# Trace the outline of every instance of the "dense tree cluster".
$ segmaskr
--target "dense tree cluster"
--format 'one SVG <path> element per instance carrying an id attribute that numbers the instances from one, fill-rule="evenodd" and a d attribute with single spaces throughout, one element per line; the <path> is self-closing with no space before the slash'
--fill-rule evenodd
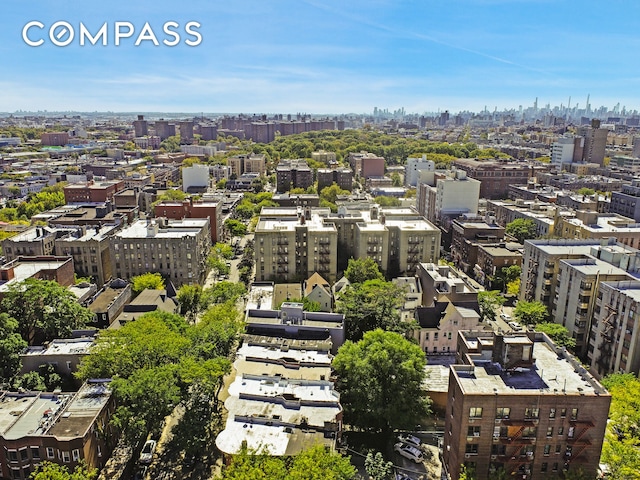
<path id="1" fill-rule="evenodd" d="M 228 358 L 234 347 L 242 327 L 240 316 L 233 304 L 220 304 L 211 308 L 196 325 L 190 325 L 179 315 L 155 312 L 144 315 L 133 322 L 128 323 L 118 330 L 107 330 L 100 335 L 90 353 L 81 363 L 77 376 L 83 380 L 89 378 L 113 378 L 111 386 L 118 405 L 112 421 L 132 441 L 137 441 L 149 432 L 158 432 L 164 419 L 178 403 L 193 401 L 193 395 L 211 399 L 216 412 L 218 408 L 217 398 L 225 374 L 229 372 L 231 366 Z M 207 421 L 201 427 L 206 428 Z"/>
<path id="2" fill-rule="evenodd" d="M 356 478 L 357 471 L 350 463 L 349 458 L 334 452 L 327 452 L 322 445 L 318 445 L 310 448 L 291 458 L 274 457 L 265 452 L 256 453 L 244 450 L 232 458 L 230 464 L 223 470 L 222 479 L 227 480 L 332 480 L 350 480 Z"/>
<path id="3" fill-rule="evenodd" d="M 530 219 L 526 219 L 518 218 L 507 224 L 505 228 L 505 233 L 512 236 L 520 243 L 524 243 L 524 241 L 528 239 L 532 239 L 536 238 L 537 234 L 537 230 L 536 225 L 534 221 Z"/>

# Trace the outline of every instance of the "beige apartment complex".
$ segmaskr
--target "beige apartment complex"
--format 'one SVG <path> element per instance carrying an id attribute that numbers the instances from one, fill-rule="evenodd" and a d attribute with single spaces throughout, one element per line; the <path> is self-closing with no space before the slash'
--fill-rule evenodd
<path id="1" fill-rule="evenodd" d="M 342 210 L 337 214 L 330 213 L 328 209 L 294 208 L 263 208 L 255 233 L 256 263 L 256 281 L 294 281 L 306 278 L 317 272 L 332 283 L 336 281 L 336 273 L 344 269 L 349 258 L 373 258 L 382 270 L 396 276 L 402 273 L 414 274 L 419 263 L 437 261 L 439 257 L 440 231 L 414 211 L 407 209 L 383 209 L 379 211 L 378 207 L 365 206 L 363 210 Z"/>

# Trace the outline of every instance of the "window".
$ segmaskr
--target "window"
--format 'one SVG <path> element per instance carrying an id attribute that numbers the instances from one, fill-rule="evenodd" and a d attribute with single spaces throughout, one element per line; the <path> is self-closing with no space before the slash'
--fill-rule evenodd
<path id="1" fill-rule="evenodd" d="M 553 472 L 557 472 L 558 470 L 558 463 L 556 462 L 554 462 L 552 466 L 552 470 Z"/>
<path id="2" fill-rule="evenodd" d="M 577 420 L 578 414 L 578 410 L 577 408 L 573 408 L 571 411 L 571 415 L 570 419 L 573 420 Z"/>
<path id="3" fill-rule="evenodd" d="M 469 437 L 479 437 L 480 435 L 480 426 L 468 426 L 468 430 L 467 435 Z"/>
<path id="4" fill-rule="evenodd" d="M 567 411 L 567 410 L 568 409 L 564 408 L 562 409 L 561 410 L 560 416 L 563 418 L 566 417 Z"/>
<path id="5" fill-rule="evenodd" d="M 548 468 L 548 464 L 547 462 L 543 462 L 541 465 L 541 472 L 547 472 Z"/>
<path id="6" fill-rule="evenodd" d="M 15 450 L 8 450 L 7 453 L 7 459 L 11 462 L 17 462 L 18 460 L 18 452 Z"/>
<path id="7" fill-rule="evenodd" d="M 557 446 L 556 444 L 555 452 L 556 454 L 560 454 L 561 452 L 561 446 L 559 443 Z"/>
<path id="8" fill-rule="evenodd" d="M 508 419 L 510 414 L 510 408 L 508 407 L 500 407 L 496 409 L 496 418 L 501 418 Z"/>
<path id="9" fill-rule="evenodd" d="M 68 451 L 62 451 L 62 458 L 63 462 L 68 463 L 70 462 L 70 455 Z"/>
<path id="10" fill-rule="evenodd" d="M 547 437 L 551 437 L 553 434 L 553 427 L 548 427 L 547 430 L 546 435 Z"/>
<path id="11" fill-rule="evenodd" d="M 558 435 L 560 436 L 564 435 L 564 428 L 565 427 L 561 426 L 559 427 L 558 428 Z"/>
<path id="12" fill-rule="evenodd" d="M 478 453 L 478 444 L 466 444 L 465 453 L 468 454 L 472 454 L 477 455 Z"/>
<path id="13" fill-rule="evenodd" d="M 79 449 L 76 449 L 72 450 L 72 458 L 74 462 L 75 462 L 79 461 L 80 457 Z"/>
<path id="14" fill-rule="evenodd" d="M 549 418 L 556 418 L 556 410 L 555 408 L 552 408 L 550 409 Z"/>
<path id="15" fill-rule="evenodd" d="M 20 450 L 20 459 L 21 461 L 25 461 L 29 458 L 27 449 L 26 447 L 21 449 Z"/>
<path id="16" fill-rule="evenodd" d="M 482 407 L 471 407 L 469 413 L 469 417 L 472 418 L 481 418 L 482 416 Z"/>
<path id="17" fill-rule="evenodd" d="M 12 474 L 12 478 L 17 479 L 23 478 L 21 476 L 21 470 L 18 468 L 12 468 L 11 472 Z"/>
<path id="18" fill-rule="evenodd" d="M 434 341 L 438 341 L 439 337 L 439 332 L 434 332 Z"/>
<path id="19" fill-rule="evenodd" d="M 535 419 L 539 418 L 539 408 L 535 407 L 525 408 L 525 418 L 531 418 Z"/>
<path id="20" fill-rule="evenodd" d="M 40 454 L 39 447 L 35 446 L 32 446 L 31 449 L 31 455 L 32 459 L 37 460 L 41 459 Z"/>
<path id="21" fill-rule="evenodd" d="M 547 456 L 550 454 L 551 449 L 551 445 L 547 444 L 544 446 L 543 453 L 546 457 Z"/>
<path id="22" fill-rule="evenodd" d="M 48 447 L 46 448 L 47 458 L 51 459 L 55 458 L 55 455 L 54 450 L 52 447 Z"/>

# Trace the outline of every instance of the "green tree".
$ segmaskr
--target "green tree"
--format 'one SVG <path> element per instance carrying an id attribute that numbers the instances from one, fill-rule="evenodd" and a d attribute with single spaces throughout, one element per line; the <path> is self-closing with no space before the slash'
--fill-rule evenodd
<path id="1" fill-rule="evenodd" d="M 97 478 L 98 474 L 98 470 L 94 468 L 89 468 L 83 462 L 76 466 L 72 472 L 69 472 L 68 467 L 55 463 L 46 461 L 37 465 L 34 472 L 32 472 L 29 478 L 32 480 L 93 480 Z"/>
<path id="2" fill-rule="evenodd" d="M 537 230 L 536 225 L 534 221 L 530 219 L 526 219 L 518 218 L 507 224 L 505 228 L 505 233 L 515 238 L 519 243 L 523 243 L 525 240 L 530 239 L 536 238 L 537 234 Z"/>
<path id="3" fill-rule="evenodd" d="M 255 453 L 244 449 L 233 457 L 229 465 L 223 470 L 222 479 L 229 480 L 351 480 L 356 478 L 356 469 L 351 465 L 348 457 L 344 457 L 337 453 L 326 451 L 322 445 L 317 445 L 303 451 L 288 461 L 282 458 L 269 455 L 268 452 Z"/>
<path id="4" fill-rule="evenodd" d="M 164 192 L 160 195 L 159 195 L 153 205 L 163 202 L 182 202 L 187 198 L 187 194 L 181 190 L 177 189 L 169 189 Z"/>
<path id="5" fill-rule="evenodd" d="M 182 162 L 182 167 L 190 167 L 196 164 L 201 164 L 201 162 L 199 158 L 195 157 L 186 157 Z"/>
<path id="6" fill-rule="evenodd" d="M 522 279 L 518 278 L 507 284 L 507 294 L 510 295 L 517 296 L 520 290 L 521 284 L 521 280 Z"/>
<path id="7" fill-rule="evenodd" d="M 392 183 L 393 187 L 401 187 L 402 185 L 402 179 L 399 173 L 397 172 L 393 172 L 391 175 Z"/>
<path id="8" fill-rule="evenodd" d="M 207 305 L 214 303 L 223 303 L 228 302 L 235 303 L 239 297 L 247 293 L 247 288 L 242 284 L 226 281 L 222 281 L 216 283 L 208 289 L 204 290 L 204 295 Z"/>
<path id="9" fill-rule="evenodd" d="M 234 254 L 233 248 L 229 244 L 221 242 L 217 242 L 212 248 L 215 254 L 226 259 L 230 259 L 233 258 Z"/>
<path id="10" fill-rule="evenodd" d="M 385 434 L 389 436 L 393 429 L 413 429 L 429 411 L 429 400 L 422 389 L 425 378 L 425 357 L 420 347 L 399 334 L 378 329 L 364 334 L 363 339 L 357 342 L 347 341 L 339 350 L 333 362 L 333 367 L 338 376 L 337 386 L 345 413 L 345 421 L 356 428 Z"/>
<path id="11" fill-rule="evenodd" d="M 547 334 L 555 344 L 561 347 L 566 347 L 571 349 L 575 348 L 576 344 L 575 339 L 570 337 L 568 329 L 562 325 L 550 322 L 544 322 L 542 323 L 538 323 L 535 327 L 535 331 L 543 332 Z"/>
<path id="12" fill-rule="evenodd" d="M 347 190 L 342 189 L 334 182 L 331 186 L 327 186 L 321 190 L 319 195 L 321 199 L 331 203 L 331 204 L 335 204 L 338 196 L 344 195 L 348 195 L 351 193 Z"/>
<path id="13" fill-rule="evenodd" d="M 548 311 L 544 304 L 538 301 L 526 302 L 528 301 L 519 301 L 513 312 L 516 319 L 521 323 L 525 325 L 536 325 L 545 322 L 548 317 Z"/>
<path id="14" fill-rule="evenodd" d="M 345 315 L 345 335 L 347 339 L 357 341 L 361 339 L 364 333 L 379 328 L 384 330 L 407 334 L 416 327 L 415 322 L 402 322 L 400 314 L 400 307 L 404 304 L 405 293 L 402 288 L 392 283 L 381 280 L 368 280 L 361 284 L 352 284 L 341 296 L 336 307 L 337 312 Z"/>
<path id="15" fill-rule="evenodd" d="M 482 291 L 478 292 L 478 302 L 480 310 L 480 321 L 485 322 L 491 320 L 495 320 L 497 311 L 504 304 L 505 300 L 497 289 L 492 291 Z"/>
<path id="16" fill-rule="evenodd" d="M 585 187 L 581 187 L 583 188 L 578 189 L 576 193 L 579 195 L 583 195 L 590 196 L 594 194 L 595 194 L 595 190 L 591 188 Z"/>
<path id="17" fill-rule="evenodd" d="M 70 336 L 73 329 L 80 328 L 93 319 L 93 313 L 79 304 L 73 293 L 54 281 L 42 280 L 32 278 L 21 282 L 10 284 L 0 305 L 3 311 L 18 322 L 18 331 L 22 337 L 29 345 L 33 345 L 35 340 L 49 341 L 55 338 L 64 338 Z"/>
<path id="18" fill-rule="evenodd" d="M 202 286 L 198 285 L 190 285 L 186 284 L 181 286 L 177 293 L 177 299 L 180 306 L 180 314 L 185 316 L 188 321 L 193 321 L 203 306 L 204 296 Z"/>
<path id="19" fill-rule="evenodd" d="M 233 236 L 244 236 L 247 232 L 247 228 L 245 224 L 237 220 L 233 219 L 228 219 L 224 221 L 224 226 L 227 230 Z"/>
<path id="20" fill-rule="evenodd" d="M 398 198 L 386 196 L 377 196 L 374 200 L 376 203 L 382 207 L 397 207 L 401 206 L 401 200 Z"/>
<path id="21" fill-rule="evenodd" d="M 393 471 L 393 463 L 385 461 L 383 455 L 379 452 L 369 452 L 365 459 L 365 471 L 372 480 L 393 480 L 394 476 Z"/>
<path id="22" fill-rule="evenodd" d="M 640 381 L 634 374 L 613 374 L 603 378 L 602 383 L 611 395 L 612 399 L 602 453 L 602 461 L 608 465 L 610 470 L 609 478 L 616 480 L 640 479 L 640 417 Z"/>
<path id="23" fill-rule="evenodd" d="M 356 283 L 363 283 L 368 280 L 384 280 L 384 277 L 379 268 L 378 264 L 370 257 L 364 257 L 366 258 L 352 259 L 354 258 L 349 259 L 347 268 L 344 273 L 349 282 L 353 284 Z"/>
<path id="24" fill-rule="evenodd" d="M 321 306 L 319 302 L 312 301 L 305 297 L 303 298 L 294 298 L 283 300 L 277 307 L 277 309 L 280 309 L 283 303 L 287 302 L 298 303 L 303 303 L 303 310 L 307 312 L 316 312 L 321 311 Z"/>
<path id="25" fill-rule="evenodd" d="M 26 348 L 27 343 L 18 332 L 18 322 L 6 313 L 0 313 L 0 383 L 11 383 L 12 379 L 16 376 L 21 367 L 20 353 Z"/>
<path id="26" fill-rule="evenodd" d="M 165 284 L 161 274 L 159 273 L 146 273 L 141 275 L 135 276 L 131 278 L 132 288 L 133 293 L 137 295 L 146 289 L 152 289 L 161 290 L 165 288 Z"/>

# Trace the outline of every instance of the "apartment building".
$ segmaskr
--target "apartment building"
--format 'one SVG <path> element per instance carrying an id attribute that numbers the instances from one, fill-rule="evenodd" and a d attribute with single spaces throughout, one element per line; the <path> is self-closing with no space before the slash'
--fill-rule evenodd
<path id="1" fill-rule="evenodd" d="M 286 282 L 308 278 L 316 271 L 332 283 L 336 281 L 336 273 L 346 267 L 349 258 L 373 258 L 383 271 L 393 277 L 403 273 L 414 273 L 419 263 L 425 261 L 433 262 L 439 259 L 440 231 L 410 209 L 380 209 L 367 204 L 364 210 L 348 210 L 344 208 L 336 214 L 331 214 L 328 209 L 296 208 L 263 208 L 255 233 L 257 281 L 276 280 Z"/>
<path id="2" fill-rule="evenodd" d="M 516 219 L 521 219 L 530 220 L 535 224 L 536 230 L 536 236 L 541 237 L 552 236 L 555 232 L 555 228 L 556 218 L 558 214 L 556 205 L 533 201 L 527 201 L 520 199 L 514 201 L 508 200 L 491 200 L 487 202 L 487 210 L 491 211 L 495 217 L 498 224 L 505 226 L 509 223 Z"/>
<path id="3" fill-rule="evenodd" d="M 55 240 L 54 250 L 56 255 L 73 257 L 75 273 L 79 276 L 91 278 L 100 288 L 112 278 L 109 237 L 119 230 L 119 226 L 106 226 L 102 227 L 74 229 L 68 234 Z"/>
<path id="4" fill-rule="evenodd" d="M 124 189 L 125 185 L 123 180 L 115 180 L 111 181 L 106 181 L 98 182 L 90 181 L 86 183 L 73 184 L 65 186 L 63 190 L 66 203 L 102 203 L 113 200 L 113 195 L 118 192 Z"/>
<path id="5" fill-rule="evenodd" d="M 110 237 L 110 244 L 113 275 L 124 279 L 150 272 L 158 272 L 177 286 L 195 283 L 204 283 L 206 271 L 206 261 L 211 245 L 209 218 L 201 219 L 166 220 L 166 217 L 146 220 L 140 220 Z"/>
<path id="6" fill-rule="evenodd" d="M 223 224 L 222 217 L 222 206 L 221 202 L 204 200 L 198 200 L 194 202 L 192 198 L 179 202 L 162 202 L 154 206 L 154 215 L 157 217 L 165 217 L 170 219 L 179 220 L 185 218 L 199 218 L 201 219 L 208 218 L 210 223 L 211 239 L 212 244 L 214 244 L 222 239 L 222 228 Z"/>
<path id="7" fill-rule="evenodd" d="M 340 168 L 330 169 L 322 168 L 317 170 L 318 188 L 318 192 L 321 192 L 323 188 L 330 186 L 335 183 L 343 190 L 351 191 L 353 187 L 353 174 L 351 170 L 347 168 Z"/>
<path id="8" fill-rule="evenodd" d="M 600 283 L 597 293 L 594 297 L 595 303 L 593 318 L 588 340 L 586 360 L 592 374 L 600 378 L 612 373 L 631 373 L 638 376 L 640 369 L 640 318 L 640 281 L 630 278 L 622 281 L 607 281 Z"/>
<path id="9" fill-rule="evenodd" d="M 622 186 L 622 191 L 616 192 L 612 192 L 610 207 L 610 212 L 616 214 L 629 218 L 631 218 L 636 222 L 640 222 L 640 180 L 633 180 L 631 184 Z"/>
<path id="10" fill-rule="evenodd" d="M 43 280 L 54 281 L 65 287 L 74 285 L 74 272 L 73 259 L 68 257 L 46 256 L 20 256 L 15 259 L 5 264 L 0 267 L 0 299 L 11 286 L 28 279 L 33 278 Z"/>
<path id="11" fill-rule="evenodd" d="M 115 432 L 109 421 L 115 409 L 113 398 L 109 389 L 109 380 L 88 380 L 76 393 L 63 393 L 27 392 L 23 393 L 7 392 L 0 392 L 0 445 L 4 453 L 0 458 L 0 473 L 3 478 L 20 479 L 28 479 L 37 465 L 44 461 L 54 462 L 67 467 L 72 470 L 82 462 L 93 468 L 101 468 L 110 456 L 112 441 L 107 441 Z"/>
<path id="12" fill-rule="evenodd" d="M 451 170 L 444 172 L 436 172 L 433 178 L 433 186 L 421 181 L 418 186 L 417 193 L 418 211 L 427 218 L 430 222 L 438 224 L 448 224 L 450 220 L 464 214 L 476 214 L 478 210 L 478 204 L 482 183 L 469 177 L 464 170 Z"/>
<path id="13" fill-rule="evenodd" d="M 530 176 L 532 176 L 532 171 L 529 166 L 518 163 L 502 161 L 469 159 L 458 159 L 454 161 L 454 165 L 458 168 L 466 171 L 469 178 L 475 179 L 481 182 L 480 197 L 490 199 L 503 199 L 508 197 L 509 185 L 514 184 L 526 184 Z"/>
<path id="14" fill-rule="evenodd" d="M 605 388 L 583 368 L 580 362 L 561 348 L 555 346 L 547 336 L 540 333 L 501 335 L 483 332 L 459 332 L 456 360 L 457 364 L 450 367 L 443 453 L 444 465 L 452 479 L 458 479 L 463 465 L 473 470 L 478 480 L 489 480 L 497 477 L 502 470 L 509 477 L 528 480 L 557 476 L 565 472 L 582 470 L 586 478 L 596 478 L 611 398 Z"/>
<path id="15" fill-rule="evenodd" d="M 257 173 L 261 176 L 266 174 L 266 156 L 263 154 L 249 154 L 247 155 L 236 155 L 227 159 L 227 164 L 231 169 L 231 174 L 239 177 L 246 173 Z"/>
<path id="16" fill-rule="evenodd" d="M 255 232 L 256 281 L 276 280 L 282 282 L 300 281 L 316 272 L 331 282 L 336 281 L 337 267 L 337 230 L 334 224 L 326 222 L 317 214 L 313 214 L 310 208 L 298 208 L 265 208 L 261 213 Z"/>
<path id="17" fill-rule="evenodd" d="M 495 223 L 495 218 L 488 216 L 484 217 L 468 216 L 466 215 L 452 221 L 451 226 L 452 235 L 451 248 L 452 261 L 465 272 L 469 273 L 473 270 L 477 263 L 479 246 L 483 244 L 494 244 L 504 239 L 505 228 Z"/>
<path id="18" fill-rule="evenodd" d="M 304 159 L 298 159 L 296 160 L 281 160 L 276 168 L 276 189 L 278 193 L 283 193 L 288 191 L 293 188 L 301 188 L 305 189 L 313 185 L 313 172 Z"/>
<path id="19" fill-rule="evenodd" d="M 44 226 L 42 227 L 32 227 L 11 237 L 7 238 L 2 241 L 2 250 L 6 260 L 11 261 L 21 256 L 39 256 L 52 255 L 55 247 L 55 241 L 60 230 Z"/>
<path id="20" fill-rule="evenodd" d="M 435 163 L 431 160 L 427 160 L 426 155 L 424 155 L 420 158 L 409 157 L 406 164 L 404 182 L 407 187 L 416 187 L 420 178 L 420 173 L 424 171 L 435 171 Z"/>

